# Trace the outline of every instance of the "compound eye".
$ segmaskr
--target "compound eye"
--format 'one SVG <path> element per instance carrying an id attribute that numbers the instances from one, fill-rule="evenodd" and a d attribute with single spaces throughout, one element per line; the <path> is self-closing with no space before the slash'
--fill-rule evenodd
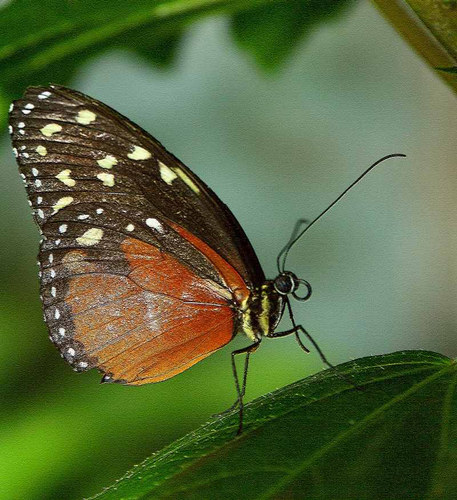
<path id="1" fill-rule="evenodd" d="M 274 281 L 274 287 L 277 292 L 282 295 L 286 295 L 294 291 L 295 287 L 295 283 L 293 277 L 289 274 L 284 273 L 276 277 Z"/>

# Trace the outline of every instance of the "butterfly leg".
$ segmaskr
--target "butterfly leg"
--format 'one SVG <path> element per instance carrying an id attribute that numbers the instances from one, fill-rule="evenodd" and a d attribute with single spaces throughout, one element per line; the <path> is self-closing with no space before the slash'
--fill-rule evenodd
<path id="1" fill-rule="evenodd" d="M 260 343 L 260 339 L 252 344 L 244 348 L 236 350 L 231 353 L 232 370 L 235 382 L 235 385 L 237 393 L 237 399 L 229 408 L 218 414 L 213 416 L 223 416 L 229 413 L 236 408 L 239 407 L 239 425 L 237 435 L 241 434 L 242 430 L 243 416 L 244 405 L 243 404 L 243 399 L 246 390 L 247 376 L 249 364 L 250 354 L 256 351 Z M 238 373 L 236 367 L 236 356 L 242 354 L 246 354 L 243 372 L 243 378 L 241 386 L 240 388 Z"/>
<path id="2" fill-rule="evenodd" d="M 232 359 L 232 367 L 238 398 L 236 402 L 232 405 L 235 409 L 238 405 L 239 411 L 239 426 L 237 431 L 237 435 L 241 434 L 243 427 L 243 421 L 244 407 L 243 398 L 245 394 L 249 362 L 250 354 L 256 351 L 260 344 L 260 340 L 258 340 L 250 345 L 244 348 L 236 350 L 231 353 Z M 236 368 L 235 356 L 246 353 L 243 374 L 243 379 L 241 389 L 240 387 L 238 374 Z"/>

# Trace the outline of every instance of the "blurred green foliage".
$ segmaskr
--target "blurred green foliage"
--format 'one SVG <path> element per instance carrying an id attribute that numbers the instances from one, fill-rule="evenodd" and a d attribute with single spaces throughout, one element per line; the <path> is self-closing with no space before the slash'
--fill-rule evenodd
<path id="1" fill-rule="evenodd" d="M 19 97 L 26 86 L 44 84 L 51 82 L 67 83 L 82 63 L 109 48 L 125 48 L 142 56 L 152 63 L 165 64 L 171 61 L 181 38 L 184 27 L 196 19 L 217 13 L 241 13 L 234 21 L 235 32 L 242 47 L 247 39 L 249 48 L 263 64 L 270 67 L 278 65 L 290 53 L 305 32 L 313 25 L 338 13 L 350 0 L 328 0 L 321 2 L 310 0 L 231 0 L 168 0 L 163 1 L 137 0 L 126 2 L 107 0 L 100 0 L 96 2 L 45 0 L 36 3 L 25 0 L 15 0 L 1 10 L 0 22 L 0 92 L 10 100 Z M 3 115 L 6 110 L 5 102 L 0 110 Z"/>
<path id="2" fill-rule="evenodd" d="M 452 278 L 451 224 L 456 202 L 450 173 L 455 167 L 455 118 L 448 93 L 365 4 L 337 23 L 326 24 L 332 16 L 331 2 L 323 2 L 319 28 L 301 45 L 315 19 L 294 22 L 286 1 L 201 1 L 136 2 L 70 0 L 65 2 L 16 0 L 5 5 L 0 12 L 0 113 L 3 121 L 11 98 L 21 94 L 25 86 L 47 82 L 66 83 L 102 99 L 152 132 L 208 182 L 232 209 L 253 242 L 268 275 L 273 275 L 275 254 L 284 243 L 296 218 L 316 214 L 370 163 L 384 154 L 397 151 L 409 153 L 409 163 L 400 169 L 386 169 L 345 202 L 291 257 L 290 266 L 313 283 L 316 295 L 306 308 L 297 308 L 297 316 L 314 334 L 334 362 L 365 354 L 418 346 L 456 355 L 455 318 L 455 284 Z M 99 385 L 96 372 L 78 376 L 61 360 L 48 339 L 39 303 L 35 261 L 39 237 L 33 226 L 6 132 L 0 145 L 2 164 L 0 171 L 2 234 L 1 238 L 0 387 L 2 402 L 0 409 L 0 499 L 74 499 L 94 494 L 133 465 L 233 403 L 234 391 L 229 362 L 230 349 L 244 345 L 243 338 L 166 383 L 134 388 Z M 252 398 L 318 370 L 322 366 L 315 353 L 307 357 L 289 340 L 265 343 L 252 360 L 247 398 Z M 233 37 L 265 67 L 272 61 L 282 64 L 282 71 L 265 78 L 236 48 Z M 208 14 L 221 15 L 194 27 L 189 23 Z M 303 13 L 304 2 L 290 2 L 290 9 Z M 334 1 L 334 14 L 350 2 Z M 267 32 L 273 33 L 276 43 L 270 43 Z M 291 36 L 280 35 L 279 25 Z"/>

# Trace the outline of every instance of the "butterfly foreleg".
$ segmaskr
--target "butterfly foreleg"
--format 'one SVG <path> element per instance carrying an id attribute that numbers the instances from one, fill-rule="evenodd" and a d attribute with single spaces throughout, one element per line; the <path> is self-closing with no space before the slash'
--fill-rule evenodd
<path id="1" fill-rule="evenodd" d="M 299 336 L 300 331 L 304 333 L 308 336 L 307 332 L 306 331 L 302 325 L 297 325 L 292 328 L 281 332 L 272 332 L 266 335 L 266 337 L 271 338 L 278 338 L 294 334 L 299 345 L 306 353 L 310 352 L 308 348 L 304 345 Z"/>

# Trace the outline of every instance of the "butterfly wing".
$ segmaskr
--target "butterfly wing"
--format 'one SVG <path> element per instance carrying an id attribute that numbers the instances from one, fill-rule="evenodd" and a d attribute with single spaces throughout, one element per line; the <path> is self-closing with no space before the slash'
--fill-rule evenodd
<path id="1" fill-rule="evenodd" d="M 23 99 L 16 101 L 10 114 L 10 128 L 14 149 L 37 222 L 43 235 L 40 249 L 41 289 L 46 319 L 52 340 L 58 345 L 63 356 L 79 371 L 97 367 L 114 380 L 135 384 L 164 380 L 184 370 L 228 342 L 236 331 L 239 309 L 246 300 L 252 287 L 263 280 L 263 273 L 246 236 L 229 210 L 203 182 L 143 130 L 107 106 L 80 93 L 61 87 L 53 86 L 49 88 L 29 88 Z"/>

